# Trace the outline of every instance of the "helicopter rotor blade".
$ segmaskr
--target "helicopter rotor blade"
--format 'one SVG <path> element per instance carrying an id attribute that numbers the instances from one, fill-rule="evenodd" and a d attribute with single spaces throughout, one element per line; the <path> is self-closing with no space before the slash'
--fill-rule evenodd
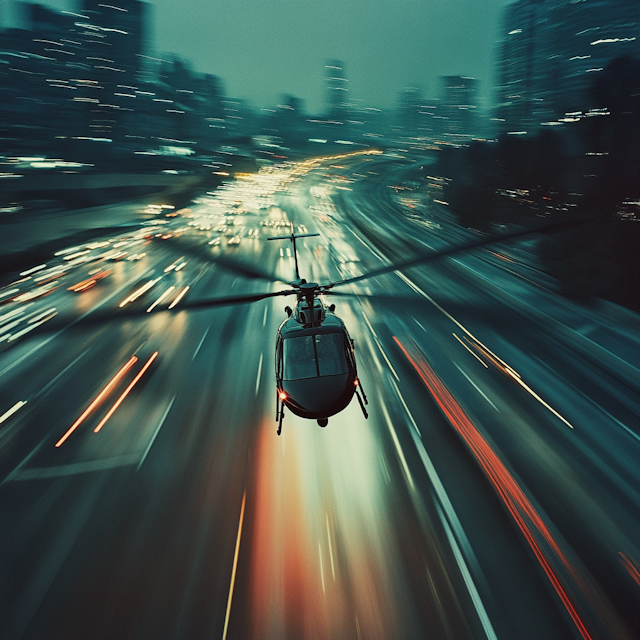
<path id="1" fill-rule="evenodd" d="M 266 271 L 253 264 L 248 264 L 236 258 L 232 258 L 223 254 L 213 255 L 208 244 L 194 244 L 179 240 L 174 239 L 173 244 L 180 248 L 179 250 L 191 254 L 200 259 L 212 262 L 238 275 L 251 279 L 261 279 L 270 282 L 281 282 L 291 286 L 293 283 Z"/>
<path id="2" fill-rule="evenodd" d="M 221 297 L 201 300 L 187 301 L 181 304 L 178 310 L 183 309 L 190 309 L 205 308 L 219 306 L 225 306 L 250 303 L 273 297 L 293 295 L 298 292 L 295 290 L 283 290 L 274 292 L 254 294 L 239 296 L 235 296 Z M 164 309 L 160 311 L 169 311 L 169 309 Z"/>
<path id="3" fill-rule="evenodd" d="M 414 294 L 403 295 L 401 294 L 371 294 L 364 292 L 354 292 L 329 290 L 327 291 L 322 291 L 320 295 L 334 296 L 346 298 L 354 298 L 368 301 L 392 304 L 405 303 L 409 304 L 416 303 L 420 303 L 424 302 L 424 299 Z"/>
<path id="4" fill-rule="evenodd" d="M 418 256 L 407 260 L 382 267 L 357 276 L 327 284 L 322 286 L 323 290 L 328 290 L 338 286 L 342 286 L 395 271 L 404 271 L 410 268 L 456 254 L 493 244 L 507 241 L 539 233 L 554 233 L 573 228 L 580 225 L 595 221 L 598 217 L 589 217 L 576 220 L 566 221 L 538 226 L 534 228 L 523 229 L 500 235 L 488 236 L 480 239 L 476 239 L 460 245 L 454 245 L 445 249 Z"/>
<path id="5" fill-rule="evenodd" d="M 57 316 L 35 329 L 32 333 L 50 333 L 59 331 L 63 329 L 79 329 L 92 326 L 106 324 L 113 322 L 148 318 L 159 313 L 175 313 L 184 310 L 196 310 L 214 307 L 229 306 L 252 303 L 269 298 L 297 294 L 296 290 L 284 290 L 273 292 L 233 296 L 228 296 L 190 301 L 190 300 L 181 301 L 178 307 L 172 308 L 156 308 L 151 312 L 138 308 L 113 309 L 106 311 L 95 311 L 81 317 Z"/>

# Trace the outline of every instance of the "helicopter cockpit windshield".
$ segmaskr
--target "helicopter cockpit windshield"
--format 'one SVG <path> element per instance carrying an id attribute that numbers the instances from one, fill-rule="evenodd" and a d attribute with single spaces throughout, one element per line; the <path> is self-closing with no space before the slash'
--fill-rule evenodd
<path id="1" fill-rule="evenodd" d="M 283 379 L 288 381 L 317 377 L 339 375 L 348 373 L 348 367 L 345 349 L 345 340 L 342 333 L 324 333 L 320 334 L 286 338 L 283 342 L 283 356 L 284 364 Z"/>

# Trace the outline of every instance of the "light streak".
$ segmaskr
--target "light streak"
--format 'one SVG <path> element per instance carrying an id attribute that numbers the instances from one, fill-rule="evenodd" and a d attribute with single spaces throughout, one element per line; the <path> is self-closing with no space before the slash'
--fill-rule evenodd
<path id="1" fill-rule="evenodd" d="M 94 286 L 97 282 L 97 280 L 93 278 L 86 280 L 82 281 L 68 288 L 67 290 L 77 292 L 81 292 L 86 290 Z"/>
<path id="2" fill-rule="evenodd" d="M 326 593 L 324 575 L 323 564 L 321 547 L 321 543 L 318 543 L 319 558 L 321 581 L 323 593 Z"/>
<path id="3" fill-rule="evenodd" d="M 413 349 L 411 355 L 395 335 L 394 340 L 418 374 L 445 416 L 461 436 L 481 466 L 484 472 L 514 519 L 583 639 L 590 640 L 591 636 L 562 583 L 566 582 L 552 566 L 550 556 L 554 557 L 573 579 L 574 585 L 582 590 L 589 600 L 593 610 L 601 609 L 591 596 L 589 587 L 571 564 L 553 537 L 543 520 L 502 461 L 494 451 L 423 357 Z M 549 548 L 545 552 L 539 541 Z"/>
<path id="4" fill-rule="evenodd" d="M 19 274 L 21 276 L 26 276 L 46 268 L 47 264 L 44 264 L 37 266 L 30 269 L 26 271 L 24 271 Z"/>
<path id="5" fill-rule="evenodd" d="M 243 524 L 246 498 L 246 489 L 243 495 L 240 517 L 233 564 L 230 588 L 229 593 L 224 626 L 222 640 L 226 640 L 232 601 L 235 583 L 240 544 Z"/>
<path id="6" fill-rule="evenodd" d="M 19 290 L 18 288 L 14 288 L 0 294 L 0 299 L 14 294 L 19 292 Z"/>
<path id="7" fill-rule="evenodd" d="M 331 566 L 333 578 L 335 582 L 335 569 L 334 560 L 330 530 L 329 524 L 328 513 L 325 513 L 326 526 L 329 546 Z"/>
<path id="8" fill-rule="evenodd" d="M 488 365 L 480 358 L 454 333 L 451 334 L 462 344 L 462 345 L 472 355 L 486 368 L 488 368 Z"/>
<path id="9" fill-rule="evenodd" d="M 23 406 L 28 403 L 25 401 L 18 401 L 13 407 L 0 416 L 0 424 L 4 422 L 15 413 Z"/>
<path id="10" fill-rule="evenodd" d="M 125 364 L 115 375 L 111 380 L 83 413 L 55 445 L 55 447 L 60 447 L 75 430 L 97 406 L 106 395 L 112 390 L 131 367 L 136 363 L 138 359 L 136 356 L 132 356 Z"/>
<path id="11" fill-rule="evenodd" d="M 186 286 L 176 297 L 173 301 L 169 306 L 168 309 L 173 309 L 179 302 L 184 296 L 186 294 L 190 287 Z"/>
<path id="12" fill-rule="evenodd" d="M 161 278 L 157 278 L 147 283 L 123 300 L 119 305 L 120 308 L 124 307 L 127 304 L 134 301 L 145 293 L 155 285 Z"/>
<path id="13" fill-rule="evenodd" d="M 170 286 L 147 310 L 147 313 L 149 313 L 169 295 L 175 288 L 174 286 Z"/>
<path id="14" fill-rule="evenodd" d="M 17 339 L 23 335 L 40 326 L 58 314 L 54 307 L 45 318 L 37 322 L 30 320 L 33 324 L 12 335 L 8 338 L 8 342 L 11 342 Z M 42 317 L 42 313 L 41 315 L 37 317 Z"/>
<path id="15" fill-rule="evenodd" d="M 635 561 L 624 553 L 620 552 L 619 555 L 621 557 L 621 561 L 626 570 L 627 570 L 634 581 L 640 586 L 640 565 Z"/>
<path id="16" fill-rule="evenodd" d="M 140 379 L 158 355 L 157 351 L 152 354 L 150 358 L 140 371 L 103 418 L 94 430 L 95 433 L 98 433 L 104 425 L 113 414 L 135 385 Z"/>
<path id="17" fill-rule="evenodd" d="M 259 363 L 256 380 L 255 389 L 255 394 L 253 395 L 257 396 L 259 389 L 260 385 L 262 368 L 263 362 L 263 354 L 260 355 Z"/>

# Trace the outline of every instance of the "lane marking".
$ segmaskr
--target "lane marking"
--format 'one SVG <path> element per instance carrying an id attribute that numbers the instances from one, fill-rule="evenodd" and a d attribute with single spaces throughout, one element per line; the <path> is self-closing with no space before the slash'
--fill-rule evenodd
<path id="1" fill-rule="evenodd" d="M 392 379 L 391 382 L 395 390 L 397 395 L 401 402 L 417 434 L 421 438 L 423 438 L 412 415 L 398 387 L 396 383 Z"/>
<path id="2" fill-rule="evenodd" d="M 15 404 L 0 417 L 0 424 L 5 421 L 15 413 L 23 406 L 27 404 L 27 401 L 19 401 Z"/>
<path id="3" fill-rule="evenodd" d="M 455 333 L 451 333 L 469 353 L 481 363 L 484 367 L 488 369 L 488 365 L 475 353 L 471 350 L 469 346 L 467 346 Z"/>
<path id="4" fill-rule="evenodd" d="M 165 410 L 145 450 L 142 456 L 136 469 L 136 473 L 139 471 L 147 456 L 167 416 L 175 400 L 176 396 L 174 395 Z"/>
<path id="5" fill-rule="evenodd" d="M 464 581 L 475 607 L 484 631 L 488 639 L 493 640 L 498 640 L 488 616 L 469 570 L 455 538 L 443 513 L 438 503 L 435 504 L 455 558 Z"/>
<path id="6" fill-rule="evenodd" d="M 92 347 L 88 347 L 66 367 L 57 375 L 39 392 L 34 396 L 34 400 L 39 398 L 47 393 L 69 369 L 73 367 L 80 359 L 90 351 Z"/>
<path id="7" fill-rule="evenodd" d="M 265 355 L 261 353 L 259 361 L 258 370 L 256 379 L 255 390 L 255 394 L 253 395 L 257 396 L 258 394 L 259 389 L 261 380 L 261 374 L 263 362 L 263 355 Z"/>
<path id="8" fill-rule="evenodd" d="M 207 327 L 193 355 L 191 360 L 193 361 L 199 352 L 200 349 L 209 331 L 210 327 Z"/>
<path id="9" fill-rule="evenodd" d="M 386 421 L 399 457 L 408 481 L 411 489 L 415 491 L 415 486 L 403 452 L 398 439 L 385 405 L 383 401 L 380 404 Z"/>
<path id="10" fill-rule="evenodd" d="M 239 524 L 235 550 L 230 587 L 224 625 L 222 640 L 226 640 L 233 595 L 235 583 L 240 544 L 242 532 L 245 507 L 246 497 L 246 488 L 243 495 Z"/>
<path id="11" fill-rule="evenodd" d="M 373 338 L 379 350 L 386 362 L 394 377 L 399 381 L 400 379 L 384 351 L 377 337 L 377 335 L 370 322 L 367 316 L 363 311 L 362 315 L 371 332 Z"/>
<path id="12" fill-rule="evenodd" d="M 56 466 L 52 467 L 44 467 L 20 470 L 12 474 L 6 481 L 19 481 L 39 479 L 48 479 L 81 474 L 106 470 L 135 464 L 138 458 L 138 454 L 130 454 L 117 457 Z"/>
<path id="13" fill-rule="evenodd" d="M 485 394 L 467 374 L 459 367 L 457 363 L 453 363 L 456 367 L 469 382 L 482 396 L 498 413 L 502 413 L 496 406 Z"/>

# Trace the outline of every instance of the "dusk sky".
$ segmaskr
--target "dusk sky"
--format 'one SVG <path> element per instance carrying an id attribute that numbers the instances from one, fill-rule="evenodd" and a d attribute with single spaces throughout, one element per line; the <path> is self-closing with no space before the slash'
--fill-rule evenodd
<path id="1" fill-rule="evenodd" d="M 196 70 L 216 74 L 222 79 L 227 96 L 247 99 L 256 106 L 267 107 L 279 102 L 284 93 L 303 98 L 306 111 L 313 113 L 322 112 L 324 64 L 330 58 L 344 61 L 351 97 L 363 100 L 366 106 L 386 108 L 396 105 L 398 92 L 411 85 L 422 89 L 427 97 L 437 97 L 440 91 L 438 75 L 463 75 L 475 77 L 480 81 L 480 95 L 491 100 L 494 68 L 501 13 L 508 0 L 154 0 L 150 24 L 152 53 L 161 57 L 174 53 L 191 61 Z M 74 0 L 43 0 L 43 4 L 63 8 L 75 8 Z"/>

